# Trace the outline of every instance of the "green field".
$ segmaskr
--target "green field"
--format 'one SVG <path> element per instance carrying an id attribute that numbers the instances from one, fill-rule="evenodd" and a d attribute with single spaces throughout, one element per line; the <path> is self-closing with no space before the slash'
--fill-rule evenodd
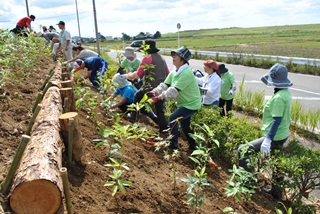
<path id="1" fill-rule="evenodd" d="M 276 26 L 265 27 L 243 28 L 206 29 L 183 31 L 180 32 L 180 46 L 186 46 L 191 49 L 196 50 L 227 52 L 257 54 L 295 57 L 316 58 L 320 58 L 320 24 L 308 24 L 306 25 L 298 25 Z M 163 34 L 161 38 L 157 40 L 157 46 L 161 48 L 170 48 L 175 49 L 177 46 L 177 42 L 178 32 Z M 103 43 L 103 47 L 121 49 L 122 45 L 121 41 L 107 41 Z M 132 42 L 127 40 L 125 46 Z"/>

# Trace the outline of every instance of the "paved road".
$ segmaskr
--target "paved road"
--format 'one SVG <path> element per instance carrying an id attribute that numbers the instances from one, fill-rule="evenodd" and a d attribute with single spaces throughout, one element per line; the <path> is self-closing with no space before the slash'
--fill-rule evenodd
<path id="1" fill-rule="evenodd" d="M 315 76 L 289 73 L 289 78 L 293 83 L 293 87 L 290 88 L 293 99 L 298 99 L 303 106 L 304 110 L 306 111 L 309 109 L 316 110 L 320 108 L 320 76 Z M 265 90 L 266 99 L 270 98 L 273 93 L 273 87 L 267 87 L 260 81 L 260 77 L 269 71 L 266 69 L 262 69 L 237 65 L 226 64 L 226 66 L 235 76 L 238 86 L 244 77 L 245 81 L 245 88 L 259 92 Z M 190 66 L 195 69 L 203 70 L 203 60 L 190 60 Z M 173 69 L 172 59 L 170 56 L 164 56 L 170 69 Z M 116 52 L 112 50 L 109 54 L 112 58 L 116 58 Z M 138 58 L 143 55 L 138 54 Z"/>

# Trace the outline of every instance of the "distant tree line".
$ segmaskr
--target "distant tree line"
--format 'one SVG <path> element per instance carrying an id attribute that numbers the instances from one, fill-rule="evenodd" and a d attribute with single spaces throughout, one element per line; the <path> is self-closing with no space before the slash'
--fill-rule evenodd
<path id="1" fill-rule="evenodd" d="M 150 34 L 149 32 L 143 33 L 145 32 L 140 32 L 139 34 L 135 36 L 131 36 L 125 33 L 122 33 L 122 39 L 125 41 L 131 40 L 142 39 L 140 40 L 150 38 L 156 39 L 161 38 L 161 34 L 160 31 L 156 31 L 156 33 L 154 34 Z"/>

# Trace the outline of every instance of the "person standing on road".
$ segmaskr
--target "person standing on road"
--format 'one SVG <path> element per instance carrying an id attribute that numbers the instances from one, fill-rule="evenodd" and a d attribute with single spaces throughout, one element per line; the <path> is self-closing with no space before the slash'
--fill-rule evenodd
<path id="1" fill-rule="evenodd" d="M 58 25 L 60 30 L 61 30 L 59 36 L 60 36 L 60 40 L 57 52 L 59 52 L 60 49 L 63 50 L 65 56 L 67 60 L 71 60 L 73 58 L 72 53 L 72 45 L 71 40 L 72 40 L 70 32 L 66 30 L 65 26 L 65 22 L 61 21 L 56 25 Z M 56 58 L 56 55 L 55 56 Z"/>
<path id="2" fill-rule="evenodd" d="M 199 87 L 196 79 L 193 73 L 193 71 L 189 66 L 189 61 L 191 58 L 191 53 L 188 48 L 182 47 L 174 51 L 171 51 L 171 55 L 173 59 L 173 64 L 175 68 L 168 76 L 165 81 L 161 83 L 155 88 L 152 91 L 148 92 L 148 96 L 151 97 L 153 103 L 170 99 L 175 99 L 177 103 L 178 109 L 171 114 L 169 118 L 168 126 L 170 127 L 170 131 L 173 136 L 169 147 L 171 149 L 178 149 L 179 123 L 180 123 L 182 131 L 183 131 L 188 141 L 189 146 L 188 147 L 189 150 L 196 150 L 196 142 L 190 135 L 192 132 L 190 125 L 191 118 L 201 107 L 201 97 Z"/>
<path id="3" fill-rule="evenodd" d="M 62 63 L 64 65 L 68 64 L 68 63 L 76 61 L 77 59 L 81 59 L 83 60 L 90 57 L 95 57 L 99 56 L 98 53 L 95 52 L 91 50 L 88 50 L 84 48 L 80 45 L 78 46 L 74 46 L 72 47 L 72 51 L 75 57 L 70 60 L 68 60 Z"/>
<path id="4" fill-rule="evenodd" d="M 232 109 L 233 100 L 235 96 L 236 86 L 234 75 L 225 67 L 225 64 L 220 64 L 219 66 L 218 73 L 220 74 L 221 78 L 221 90 L 219 102 L 219 108 L 221 108 L 220 116 L 225 116 L 229 114 L 229 113 Z M 226 104 L 226 108 L 225 106 Z"/>
<path id="5" fill-rule="evenodd" d="M 105 72 L 108 68 L 108 62 L 102 58 L 97 56 L 95 57 L 90 57 L 83 60 L 79 59 L 76 60 L 73 66 L 74 67 L 72 71 L 71 70 L 72 73 L 78 71 L 82 69 L 87 68 L 88 70 L 86 74 L 83 78 L 84 79 L 85 79 L 89 78 L 94 88 L 100 89 L 100 93 L 105 93 L 105 91 L 104 84 L 100 81 L 104 79 L 104 74 Z"/>
<path id="6" fill-rule="evenodd" d="M 206 73 L 206 75 L 202 77 L 196 77 L 198 83 L 201 87 L 200 86 L 200 91 L 202 94 L 202 104 L 205 106 L 218 106 L 219 104 L 220 91 L 221 83 L 221 79 L 217 72 L 219 68 L 219 65 L 213 60 L 208 60 L 204 62 L 204 70 Z"/>
<path id="7" fill-rule="evenodd" d="M 16 27 L 9 31 L 15 33 L 17 35 L 21 35 L 25 37 L 28 37 L 28 33 L 31 33 L 33 31 L 31 27 L 31 21 L 34 21 L 36 17 L 33 15 L 28 16 L 30 17 L 25 17 L 19 20 L 17 24 L 16 23 Z"/>
<path id="8" fill-rule="evenodd" d="M 130 73 L 122 75 L 121 76 L 130 80 L 143 79 L 144 85 L 136 92 L 135 97 L 134 103 L 138 103 L 144 96 L 146 92 L 153 88 L 154 88 L 164 81 L 170 72 L 166 63 L 165 59 L 159 54 L 159 50 L 156 46 L 156 42 L 151 39 L 146 39 L 145 44 L 149 47 L 146 51 L 148 55 L 142 58 L 141 62 L 137 71 Z M 151 115 L 152 111 L 147 112 L 145 109 L 142 109 L 141 112 L 149 116 L 152 120 L 158 124 L 160 133 L 163 133 L 167 128 L 167 124 L 164 112 L 164 100 L 160 100 L 154 104 L 156 113 L 156 116 L 152 114 Z M 134 111 L 132 115 L 133 123 L 137 117 Z M 143 47 L 138 50 L 142 51 Z"/>
<path id="9" fill-rule="evenodd" d="M 270 151 L 278 150 L 282 148 L 289 135 L 290 131 L 291 118 L 290 118 L 292 103 L 292 97 L 290 93 L 288 88 L 292 86 L 292 82 L 288 78 L 288 69 L 283 65 L 278 63 L 270 68 L 269 72 L 262 77 L 261 81 L 268 86 L 274 86 L 274 93 L 270 100 L 266 103 L 263 110 L 262 125 L 262 137 L 240 146 L 238 149 L 239 165 L 241 167 L 248 171 L 252 171 L 254 169 L 247 165 L 249 160 L 250 151 L 258 152 L 260 151 L 264 157 L 270 157 Z M 278 187 L 273 186 L 270 193 L 279 198 L 281 193 Z M 282 178 L 277 175 L 273 175 L 273 179 L 278 180 Z M 243 151 L 244 153 L 242 160 L 240 157 Z M 248 147 L 249 146 L 248 150 L 244 152 L 244 148 Z"/>

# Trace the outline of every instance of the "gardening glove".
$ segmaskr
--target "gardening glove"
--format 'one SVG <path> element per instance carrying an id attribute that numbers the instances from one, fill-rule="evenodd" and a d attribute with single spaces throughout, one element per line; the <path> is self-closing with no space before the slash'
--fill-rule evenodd
<path id="1" fill-rule="evenodd" d="M 67 65 L 68 63 L 68 61 L 66 61 L 61 64 L 63 65 Z"/>
<path id="2" fill-rule="evenodd" d="M 230 96 L 234 94 L 234 91 L 231 89 L 228 93 Z"/>
<path id="3" fill-rule="evenodd" d="M 151 104 L 154 104 L 160 101 L 161 100 L 159 96 L 155 96 L 157 97 L 151 97 L 153 98 L 149 99 Z"/>
<path id="4" fill-rule="evenodd" d="M 156 95 L 155 91 L 151 90 L 153 91 L 150 91 L 146 93 L 149 98 L 152 98 L 156 96 Z"/>
<path id="5" fill-rule="evenodd" d="M 272 140 L 266 137 L 261 145 L 260 149 L 261 155 L 262 153 L 263 157 L 268 157 L 270 156 L 270 152 L 271 144 Z"/>
<path id="6" fill-rule="evenodd" d="M 120 75 L 120 78 L 123 79 L 127 79 L 127 74 L 124 74 Z"/>

